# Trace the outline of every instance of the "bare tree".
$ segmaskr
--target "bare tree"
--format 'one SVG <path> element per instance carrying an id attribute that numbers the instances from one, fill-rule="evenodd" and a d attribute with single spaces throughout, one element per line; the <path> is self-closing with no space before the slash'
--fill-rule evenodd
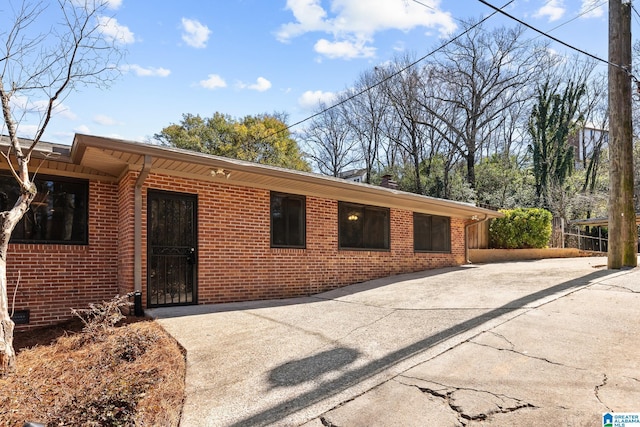
<path id="1" fill-rule="evenodd" d="M 381 142 L 383 136 L 382 125 L 389 108 L 386 102 L 385 95 L 378 84 L 382 79 L 382 73 L 376 68 L 373 70 L 362 73 L 349 93 L 361 95 L 352 97 L 344 106 L 345 122 L 351 128 L 353 137 L 359 142 L 361 155 L 366 171 L 366 182 L 371 184 L 372 171 L 378 159 Z"/>
<path id="2" fill-rule="evenodd" d="M 314 162 L 321 173 L 336 177 L 347 168 L 358 163 L 360 159 L 356 148 L 358 144 L 356 140 L 351 137 L 351 130 L 347 124 L 345 118 L 344 104 L 340 104 L 330 109 L 322 102 L 317 110 L 322 113 L 313 118 L 309 125 L 301 132 L 300 136 L 308 148 L 307 156 Z"/>
<path id="3" fill-rule="evenodd" d="M 13 347 L 13 336 L 14 324 L 10 317 L 7 293 L 7 253 L 10 237 L 15 227 L 29 208 L 38 191 L 33 181 L 34 175 L 28 170 L 31 157 L 42 137 L 59 103 L 72 91 L 81 85 L 106 86 L 116 75 L 116 67 L 121 55 L 115 39 L 102 32 L 102 20 L 106 19 L 107 2 L 99 0 L 66 0 L 29 2 L 25 0 L 14 5 L 10 0 L 2 12 L 5 21 L 11 17 L 10 25 L 0 31 L 0 97 L 4 122 L 2 133 L 8 134 L 9 148 L 2 154 L 20 190 L 20 195 L 11 209 L 0 213 L 0 373 L 5 374 L 15 368 L 15 353 Z M 40 120 L 33 135 L 28 144 L 21 145 L 19 126 L 27 113 L 39 113 Z M 57 21 L 51 22 L 51 8 L 57 12 Z"/>
<path id="4" fill-rule="evenodd" d="M 425 140 L 424 132 L 427 121 L 424 116 L 419 99 L 421 95 L 423 84 L 420 71 L 416 66 L 407 68 L 407 64 L 414 62 L 408 57 L 397 59 L 394 63 L 384 69 L 385 81 L 382 86 L 389 104 L 391 105 L 390 112 L 390 120 L 387 126 L 387 137 L 393 141 L 397 146 L 401 148 L 410 160 L 414 175 L 412 191 L 418 194 L 425 194 L 421 178 L 421 163 L 423 159 Z M 395 70 L 404 70 L 399 73 Z"/>
<path id="5" fill-rule="evenodd" d="M 435 63 L 438 71 L 433 73 L 433 77 L 439 80 L 440 93 L 437 99 L 445 104 L 451 104 L 459 110 L 459 114 L 455 115 L 455 121 L 442 115 L 439 109 L 429 111 L 444 122 L 456 138 L 447 140 L 465 157 L 467 168 L 467 180 L 471 186 L 475 188 L 475 166 L 477 157 L 486 141 L 501 125 L 504 118 L 502 113 L 531 96 L 531 91 L 525 89 L 531 86 L 532 81 L 539 73 L 547 56 L 546 50 L 523 38 L 524 27 L 507 28 L 503 27 L 490 31 L 472 24 L 465 24 L 466 31 L 463 36 L 447 46 Z M 424 105 L 424 109 L 430 109 L 430 105 Z M 443 134 L 444 139 L 450 138 Z"/>

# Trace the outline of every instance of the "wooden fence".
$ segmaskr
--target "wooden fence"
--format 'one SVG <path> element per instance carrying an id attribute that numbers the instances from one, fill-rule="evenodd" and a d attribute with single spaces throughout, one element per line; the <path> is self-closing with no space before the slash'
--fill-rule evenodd
<path id="1" fill-rule="evenodd" d="M 475 223 L 467 228 L 467 247 L 470 249 L 489 249 L 489 227 L 490 221 L 485 221 L 483 222 Z"/>

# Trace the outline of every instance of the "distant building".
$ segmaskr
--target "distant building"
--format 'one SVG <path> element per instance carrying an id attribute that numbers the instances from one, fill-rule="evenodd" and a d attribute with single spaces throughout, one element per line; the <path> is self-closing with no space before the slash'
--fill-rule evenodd
<path id="1" fill-rule="evenodd" d="M 359 182 L 362 183 L 367 181 L 367 173 L 366 169 L 353 169 L 355 170 L 350 170 L 339 173 L 339 178 L 355 182 Z"/>
<path id="2" fill-rule="evenodd" d="M 575 149 L 575 167 L 578 169 L 586 168 L 588 160 L 593 156 L 594 150 L 601 150 L 608 146 L 608 130 L 598 129 L 594 127 L 585 126 L 569 137 L 568 142 Z"/>

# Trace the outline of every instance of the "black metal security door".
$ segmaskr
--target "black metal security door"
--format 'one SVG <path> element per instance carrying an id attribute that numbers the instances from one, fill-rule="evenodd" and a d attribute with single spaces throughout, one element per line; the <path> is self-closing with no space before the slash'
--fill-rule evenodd
<path id="1" fill-rule="evenodd" d="M 147 283 L 148 289 L 148 307 L 176 305 L 196 304 L 197 300 L 196 273 L 197 252 L 197 197 L 192 195 L 159 191 L 148 191 L 148 222 L 147 231 L 148 265 Z"/>

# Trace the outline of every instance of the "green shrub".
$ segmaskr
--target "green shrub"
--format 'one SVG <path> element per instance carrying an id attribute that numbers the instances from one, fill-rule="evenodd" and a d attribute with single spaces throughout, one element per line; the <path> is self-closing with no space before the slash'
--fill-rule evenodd
<path id="1" fill-rule="evenodd" d="M 547 247 L 552 231 L 552 215 L 549 211 L 539 208 L 519 208 L 510 210 L 502 210 L 506 217 L 494 219 L 491 223 L 490 228 L 490 237 L 491 247 L 503 249 L 542 248 Z"/>

